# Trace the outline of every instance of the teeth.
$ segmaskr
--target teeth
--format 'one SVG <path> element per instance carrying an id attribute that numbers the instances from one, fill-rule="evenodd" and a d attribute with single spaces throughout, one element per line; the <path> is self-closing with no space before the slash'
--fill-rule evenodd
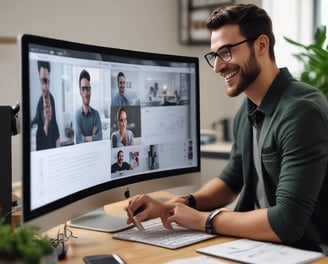
<path id="1" fill-rule="evenodd" d="M 225 79 L 229 79 L 235 75 L 236 75 L 238 71 L 234 71 L 230 73 L 225 76 Z"/>

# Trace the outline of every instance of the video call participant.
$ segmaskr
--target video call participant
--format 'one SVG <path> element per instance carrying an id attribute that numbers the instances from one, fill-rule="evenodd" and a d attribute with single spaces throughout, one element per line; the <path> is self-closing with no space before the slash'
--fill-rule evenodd
<path id="1" fill-rule="evenodd" d="M 117 111 L 117 122 L 119 130 L 112 133 L 111 138 L 112 142 L 112 146 L 113 148 L 126 146 L 130 146 L 134 145 L 134 135 L 132 131 L 127 129 L 127 116 L 126 109 L 123 107 L 119 107 Z"/>
<path id="2" fill-rule="evenodd" d="M 97 110 L 90 106 L 91 95 L 90 74 L 86 70 L 82 70 L 79 77 L 79 87 L 80 95 L 82 100 L 82 104 L 81 108 L 77 110 L 76 115 L 76 144 L 87 142 L 102 140 L 102 126 L 99 114 Z"/>
<path id="3" fill-rule="evenodd" d="M 128 98 L 125 94 L 125 83 L 126 85 L 125 77 L 124 73 L 120 72 L 119 72 L 117 76 L 117 80 L 118 92 L 112 99 L 112 101 L 111 105 L 114 106 L 128 106 L 130 105 L 130 101 Z"/>
<path id="4" fill-rule="evenodd" d="M 36 114 L 32 121 L 32 125 L 36 124 L 38 128 L 36 134 L 36 150 L 40 150 L 57 147 L 60 147 L 60 136 L 58 127 L 56 119 L 56 114 L 54 97 L 50 92 L 50 63 L 47 61 L 38 61 L 37 64 L 40 82 L 41 94 L 37 105 Z"/>
<path id="5" fill-rule="evenodd" d="M 137 196 L 131 200 L 127 208 L 128 222 L 132 223 L 135 216 L 138 221 L 157 217 L 161 217 L 164 226 L 171 230 L 173 221 L 181 226 L 210 233 L 285 244 L 306 249 L 328 253 L 328 133 L 328 101 L 320 90 L 293 79 L 287 68 L 278 68 L 275 60 L 274 47 L 275 39 L 272 30 L 272 22 L 266 11 L 252 4 L 241 4 L 222 6 L 213 12 L 207 21 L 207 26 L 211 31 L 211 52 L 205 55 L 206 60 L 216 73 L 224 78 L 228 96 L 234 97 L 244 92 L 246 97 L 234 119 L 234 141 L 228 163 L 219 176 L 211 180 L 190 196 L 176 197 L 166 204 L 145 195 Z M 238 202 L 234 211 L 223 208 L 238 198 Z M 134 212 L 140 208 L 144 209 L 134 216 Z"/>
<path id="6" fill-rule="evenodd" d="M 124 155 L 122 150 L 119 150 L 117 153 L 117 162 L 113 163 L 111 166 L 111 173 L 114 173 L 118 171 L 132 170 L 133 168 L 129 163 L 124 161 Z"/>

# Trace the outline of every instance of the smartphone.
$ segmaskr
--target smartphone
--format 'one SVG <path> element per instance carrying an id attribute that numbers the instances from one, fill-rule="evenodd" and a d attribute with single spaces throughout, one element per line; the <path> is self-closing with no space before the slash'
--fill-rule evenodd
<path id="1" fill-rule="evenodd" d="M 83 259 L 85 263 L 90 264 L 125 264 L 124 260 L 119 256 L 116 254 L 104 254 L 106 255 L 101 255 L 85 256 Z"/>

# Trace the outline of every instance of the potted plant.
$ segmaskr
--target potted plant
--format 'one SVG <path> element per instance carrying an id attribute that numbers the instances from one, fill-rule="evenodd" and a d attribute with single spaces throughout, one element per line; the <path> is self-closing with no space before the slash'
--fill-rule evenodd
<path id="1" fill-rule="evenodd" d="M 46 236 L 38 235 L 38 229 L 34 227 L 28 226 L 20 226 L 13 230 L 10 225 L 6 224 L 0 219 L 0 264 L 10 263 L 13 264 L 50 264 L 57 263 L 57 256 L 51 245 L 51 242 Z"/>
<path id="2" fill-rule="evenodd" d="M 325 95 L 328 100 L 328 45 L 324 46 L 326 39 L 326 26 L 317 27 L 314 38 L 314 43 L 309 45 L 305 45 L 297 42 L 286 37 L 283 38 L 291 44 L 301 47 L 303 51 L 299 53 L 294 55 L 298 60 L 302 62 L 304 67 L 303 71 L 300 76 L 300 80 L 311 85 L 320 89 Z"/>

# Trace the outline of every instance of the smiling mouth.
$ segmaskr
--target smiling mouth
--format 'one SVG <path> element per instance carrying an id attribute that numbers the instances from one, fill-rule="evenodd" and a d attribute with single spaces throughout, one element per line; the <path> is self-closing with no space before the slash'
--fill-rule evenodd
<path id="1" fill-rule="evenodd" d="M 225 80 L 228 81 L 234 76 L 238 73 L 238 70 L 235 70 L 225 75 L 224 76 Z"/>

